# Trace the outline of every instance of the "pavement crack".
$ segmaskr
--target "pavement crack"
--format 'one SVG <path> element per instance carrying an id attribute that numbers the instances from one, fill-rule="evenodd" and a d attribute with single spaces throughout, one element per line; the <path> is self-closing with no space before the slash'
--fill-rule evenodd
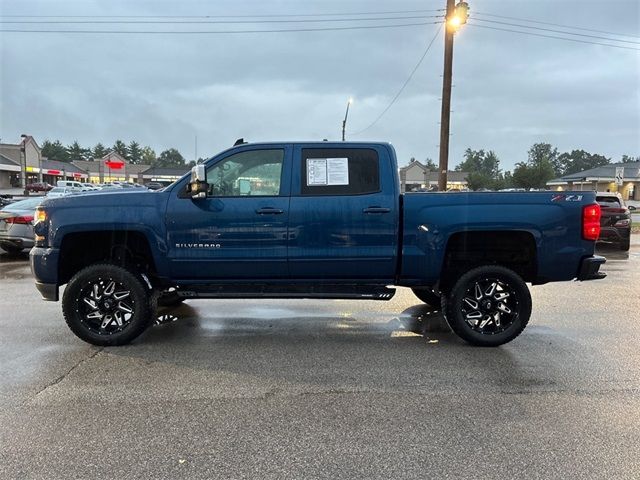
<path id="1" fill-rule="evenodd" d="M 101 347 L 94 351 L 89 355 L 87 357 L 83 358 L 77 362 L 63 374 L 56 378 L 52 381 L 47 384 L 36 393 L 33 397 L 37 397 L 48 389 L 58 384 L 71 374 L 71 373 L 81 365 L 97 356 L 105 348 Z"/>

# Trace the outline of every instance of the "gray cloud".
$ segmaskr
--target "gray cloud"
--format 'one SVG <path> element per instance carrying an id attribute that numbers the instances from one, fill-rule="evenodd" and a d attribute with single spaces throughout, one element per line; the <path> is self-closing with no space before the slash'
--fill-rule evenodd
<path id="1" fill-rule="evenodd" d="M 17 141 L 21 133 L 70 142 L 76 139 L 87 145 L 134 139 L 159 151 L 174 146 L 192 159 L 194 136 L 198 135 L 199 155 L 215 154 L 241 136 L 252 141 L 269 140 L 338 138 L 347 98 L 354 95 L 348 130 L 354 132 L 366 127 L 385 108 L 416 63 L 437 25 L 399 29 L 301 33 L 234 35 L 88 35 L 0 34 L 0 135 L 4 141 Z M 533 142 L 549 141 L 563 150 L 582 148 L 618 159 L 623 153 L 640 155 L 640 52 L 527 36 L 467 26 L 457 35 L 454 62 L 451 164 L 459 163 L 465 147 L 495 149 L 506 169 L 526 157 L 526 151 Z M 23 14 L 151 15 L 274 14 L 402 10 L 443 8 L 445 1 L 357 1 L 171 2 L 81 1 L 51 2 L 26 0 L 2 2 L 2 15 Z M 354 139 L 391 141 L 396 147 L 401 164 L 413 156 L 421 159 L 438 155 L 442 59 L 442 41 L 440 37 L 399 100 L 375 126 Z M 606 2 L 470 0 L 472 12 L 488 12 L 640 35 L 640 7 L 634 0 Z M 189 26 L 135 26 L 126 28 L 194 28 Z M 232 28 L 274 28 L 268 24 L 232 26 Z M 224 29 L 219 25 L 203 25 L 197 29 Z"/>

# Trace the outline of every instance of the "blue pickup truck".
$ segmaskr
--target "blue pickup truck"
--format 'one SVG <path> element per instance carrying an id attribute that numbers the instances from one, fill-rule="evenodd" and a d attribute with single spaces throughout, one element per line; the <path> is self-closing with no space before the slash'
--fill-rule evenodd
<path id="1" fill-rule="evenodd" d="M 593 255 L 600 228 L 600 209 L 592 192 L 470 193 L 401 193 L 394 147 L 386 143 L 285 142 L 237 145 L 194 167 L 192 172 L 160 191 L 89 193 L 47 200 L 36 210 L 35 242 L 29 258 L 38 289 L 46 300 L 58 301 L 59 287 L 66 284 L 61 306 L 68 326 L 80 338 L 95 345 L 120 345 L 132 341 L 149 326 L 157 305 L 172 305 L 191 298 L 309 298 L 390 300 L 395 292 L 393 286 L 409 286 L 420 300 L 442 310 L 453 332 L 474 345 L 497 346 L 513 339 L 524 330 L 531 313 L 531 299 L 527 284 L 603 278 L 599 269 L 606 259 Z"/>

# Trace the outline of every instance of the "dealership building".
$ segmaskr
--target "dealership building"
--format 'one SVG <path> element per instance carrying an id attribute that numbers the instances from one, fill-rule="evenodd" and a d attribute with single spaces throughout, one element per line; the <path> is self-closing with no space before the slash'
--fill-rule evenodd
<path id="1" fill-rule="evenodd" d="M 640 162 L 633 162 L 629 163 L 622 163 L 610 164 L 579 172 L 567 175 L 547 182 L 549 188 L 561 191 L 564 190 L 576 190 L 580 191 L 584 190 L 606 192 L 617 192 L 621 194 L 624 200 L 640 200 Z"/>
<path id="2" fill-rule="evenodd" d="M 188 166 L 173 168 L 154 167 L 150 165 L 132 164 L 116 152 L 112 151 L 100 159 L 65 162 L 50 160 L 43 156 L 40 148 L 34 138 L 30 136 L 24 136 L 22 142 L 18 144 L 0 144 L 0 188 L 20 187 L 21 183 L 21 174 L 24 170 L 26 184 L 37 182 L 46 182 L 54 186 L 60 180 L 74 180 L 86 183 L 101 183 L 117 181 L 138 183 L 143 184 L 151 182 L 157 182 L 167 184 L 181 177 L 189 170 Z"/>

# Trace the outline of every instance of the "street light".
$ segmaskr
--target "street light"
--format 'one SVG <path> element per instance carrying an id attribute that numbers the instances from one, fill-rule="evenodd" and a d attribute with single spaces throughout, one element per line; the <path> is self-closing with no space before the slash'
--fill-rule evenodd
<path id="1" fill-rule="evenodd" d="M 353 98 L 349 98 L 347 105 L 344 119 L 342 123 L 342 141 L 345 141 L 345 134 L 346 124 L 350 106 L 353 102 Z"/>

